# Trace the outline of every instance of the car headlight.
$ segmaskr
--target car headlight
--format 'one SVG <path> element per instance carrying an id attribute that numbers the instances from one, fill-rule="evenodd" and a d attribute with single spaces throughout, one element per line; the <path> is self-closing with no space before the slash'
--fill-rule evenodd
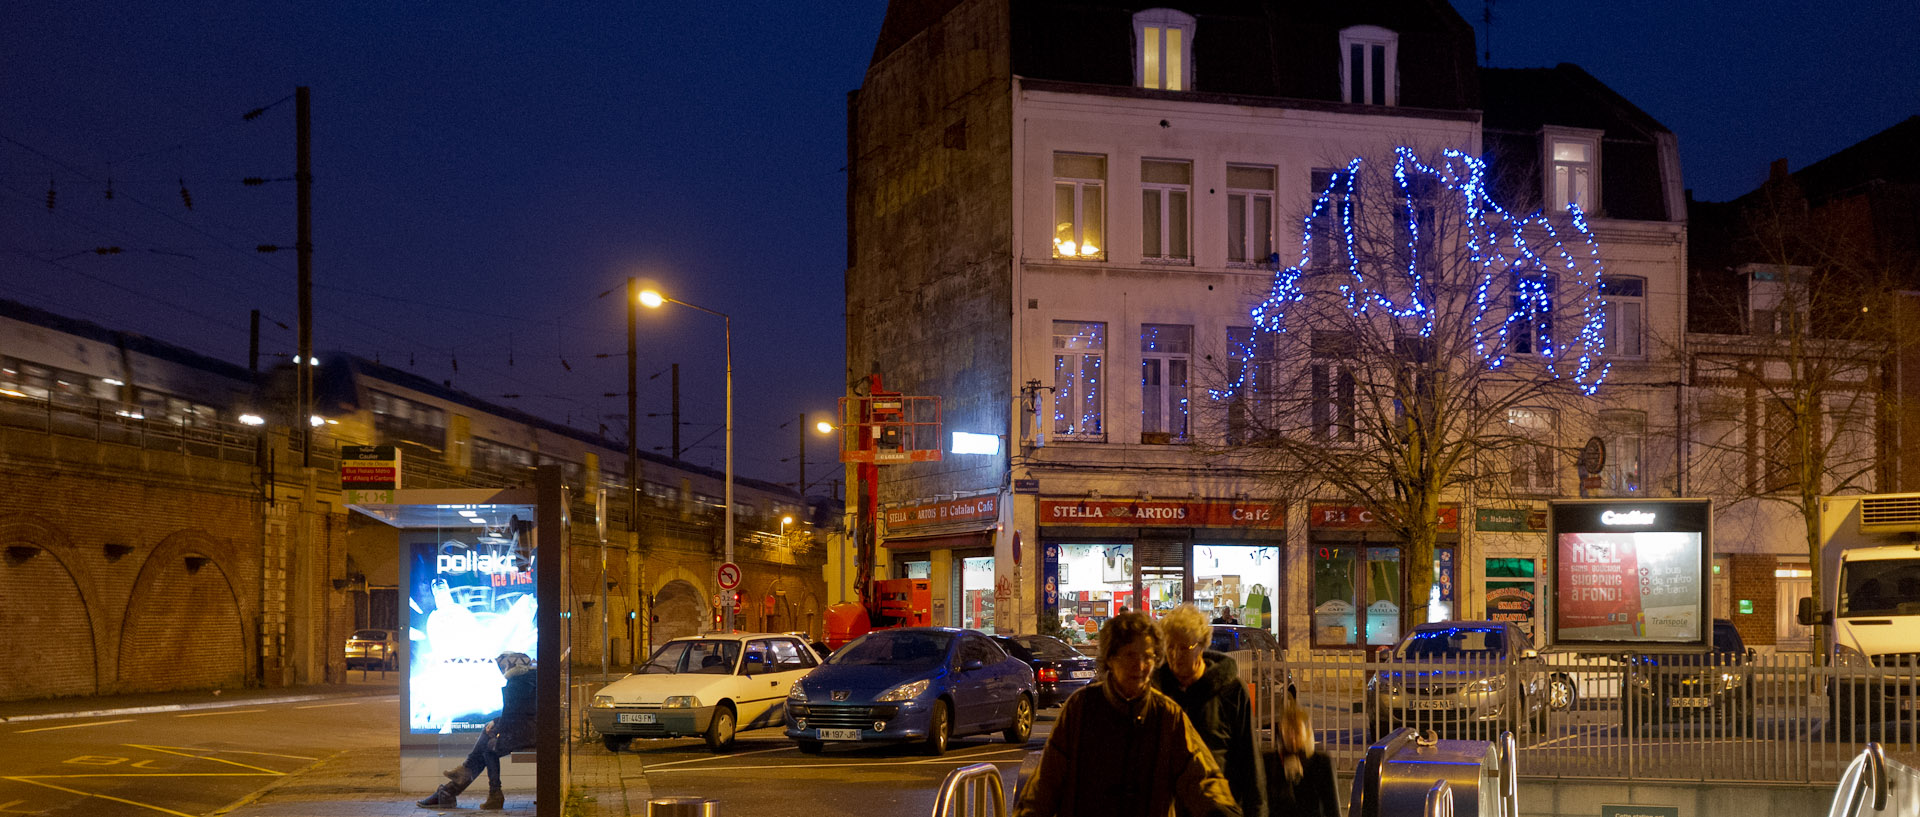
<path id="1" fill-rule="evenodd" d="M 1736 672 L 1728 671 L 1722 671 L 1719 675 L 1717 680 L 1721 690 L 1731 690 L 1738 689 L 1742 684 L 1742 676 Z"/>
<path id="2" fill-rule="evenodd" d="M 913 699 L 924 693 L 930 685 L 932 679 L 923 679 L 910 683 L 901 685 L 889 690 L 876 698 L 876 701 L 883 702 L 904 701 Z"/>
<path id="3" fill-rule="evenodd" d="M 1466 693 L 1489 693 L 1503 691 L 1506 685 L 1506 676 L 1492 676 L 1469 683 L 1463 688 Z"/>
<path id="4" fill-rule="evenodd" d="M 668 708 L 696 708 L 700 707 L 700 703 L 696 696 L 668 696 L 663 703 L 663 707 Z"/>
<path id="5" fill-rule="evenodd" d="M 1835 651 L 1835 666 L 1847 667 L 1866 668 L 1871 666 L 1871 661 L 1861 652 L 1849 646 L 1842 644 L 1837 644 Z"/>
<path id="6" fill-rule="evenodd" d="M 1377 675 L 1373 678 L 1372 683 L 1376 692 L 1382 694 L 1399 694 L 1401 691 L 1401 685 L 1400 680 Z"/>
<path id="7" fill-rule="evenodd" d="M 800 684 L 797 683 L 792 686 L 787 697 L 788 702 L 805 704 L 808 700 L 807 696 Z"/>
<path id="8" fill-rule="evenodd" d="M 614 705 L 614 700 L 612 696 L 608 695 L 595 695 L 592 700 L 592 706 L 595 708 L 612 708 Z"/>

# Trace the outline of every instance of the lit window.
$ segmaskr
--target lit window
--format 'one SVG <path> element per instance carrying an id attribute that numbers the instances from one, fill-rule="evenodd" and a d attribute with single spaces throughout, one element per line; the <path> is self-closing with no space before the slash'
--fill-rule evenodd
<path id="1" fill-rule="evenodd" d="M 1136 77 L 1139 87 L 1175 91 L 1188 90 L 1191 86 L 1191 46 L 1194 28 L 1194 17 L 1171 9 L 1158 8 L 1139 12 L 1133 18 L 1136 43 Z"/>
<path id="2" fill-rule="evenodd" d="M 1055 258 L 1097 259 L 1103 256 L 1105 243 L 1103 235 L 1103 190 L 1106 173 L 1105 157 L 1098 155 L 1055 153 L 1054 157 L 1055 215 L 1055 232 L 1053 240 L 1053 254 Z"/>
<path id="3" fill-rule="evenodd" d="M 1190 261 L 1189 240 L 1189 203 L 1191 199 L 1191 164 L 1179 161 L 1143 160 L 1142 165 L 1142 215 L 1143 257 L 1151 260 Z"/>
<path id="4" fill-rule="evenodd" d="M 1054 321 L 1052 344 L 1055 360 L 1054 397 L 1054 431 L 1058 436 L 1097 437 L 1103 433 L 1104 378 L 1101 372 L 1105 348 L 1104 337 L 1105 323 L 1094 322 Z"/>
<path id="5" fill-rule="evenodd" d="M 1600 285 L 1605 323 L 1604 335 L 1607 355 L 1620 357 L 1640 357 L 1643 353 L 1644 278 L 1629 276 L 1603 276 Z"/>
<path id="6" fill-rule="evenodd" d="M 1606 456 L 1601 472 L 1602 487 L 1613 496 L 1645 496 L 1646 492 L 1642 471 L 1646 428 L 1646 416 L 1642 411 L 1610 410 L 1601 412 L 1600 417 Z"/>
<path id="7" fill-rule="evenodd" d="M 1343 102 L 1376 105 L 1397 105 L 1397 33 L 1375 26 L 1357 26 L 1341 31 Z"/>
<path id="8" fill-rule="evenodd" d="M 1510 442 L 1511 462 L 1511 486 L 1516 491 L 1536 493 L 1552 493 L 1556 488 L 1556 460 L 1554 448 L 1554 415 L 1552 411 L 1532 408 L 1510 408 L 1507 412 L 1508 434 L 1513 438 Z"/>
<path id="9" fill-rule="evenodd" d="M 1147 435 L 1164 435 L 1168 441 L 1185 440 L 1189 430 L 1189 370 L 1191 363 L 1193 330 L 1191 326 L 1147 324 L 1141 327 L 1142 378 L 1141 383 L 1143 441 L 1147 441 Z"/>
<path id="10" fill-rule="evenodd" d="M 1273 253 L 1275 168 L 1229 165 L 1227 169 L 1227 222 L 1228 260 L 1232 263 L 1265 263 Z"/>
<path id="11" fill-rule="evenodd" d="M 1550 158 L 1548 183 L 1550 194 L 1550 204 L 1553 212 L 1566 212 L 1577 206 L 1582 213 L 1591 214 L 1595 209 L 1598 172 L 1598 134 L 1580 135 L 1576 134 L 1550 133 L 1545 137 Z"/>

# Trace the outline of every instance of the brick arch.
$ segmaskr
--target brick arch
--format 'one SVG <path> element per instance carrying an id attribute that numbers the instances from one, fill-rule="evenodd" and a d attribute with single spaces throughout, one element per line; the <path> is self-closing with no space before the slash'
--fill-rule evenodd
<path id="1" fill-rule="evenodd" d="M 120 632 L 118 684 L 122 690 L 165 690 L 242 685 L 248 678 L 249 645 L 253 644 L 251 626 L 242 613 L 242 596 L 235 586 L 231 566 L 237 561 L 230 547 L 202 531 L 190 530 L 173 533 L 156 545 L 143 564 L 133 586 Z M 200 560 L 197 569 L 189 569 L 188 559 Z"/>
<path id="2" fill-rule="evenodd" d="M 113 655 L 101 645 L 111 643 L 105 616 L 99 614 L 100 594 L 88 564 L 61 529 L 38 517 L 29 515 L 0 522 L 0 548 L 22 545 L 39 548 L 39 553 L 20 563 L 0 555 L 0 597 L 35 599 L 32 604 L 0 605 L 0 655 L 33 655 L 34 671 L 0 678 L 0 699 L 99 693 L 102 679 L 108 677 Z M 10 592 L 13 585 L 31 589 L 31 594 Z"/>

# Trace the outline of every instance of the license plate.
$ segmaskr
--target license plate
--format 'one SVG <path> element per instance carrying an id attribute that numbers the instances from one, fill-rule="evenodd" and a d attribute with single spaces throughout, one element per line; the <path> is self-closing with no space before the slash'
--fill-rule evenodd
<path id="1" fill-rule="evenodd" d="M 656 724 L 656 715 L 652 714 L 628 713 L 619 713 L 617 716 L 617 723 L 644 724 Z"/>
<path id="2" fill-rule="evenodd" d="M 1712 703 L 1711 699 L 1706 697 L 1677 697 L 1670 700 L 1670 706 L 1677 708 L 1707 708 L 1711 707 Z"/>
<path id="3" fill-rule="evenodd" d="M 1094 677 L 1095 672 L 1091 670 L 1080 670 L 1076 671 L 1072 671 L 1069 677 L 1076 679 L 1090 678 Z"/>
<path id="4" fill-rule="evenodd" d="M 834 729 L 822 728 L 817 730 L 817 737 L 821 740 L 848 741 L 857 741 L 861 739 L 861 731 L 857 729 Z"/>
<path id="5" fill-rule="evenodd" d="M 1915 707 L 1915 700 L 1911 698 L 1902 698 L 1898 700 L 1898 707 L 1900 711 L 1907 712 L 1913 711 Z"/>
<path id="6" fill-rule="evenodd" d="M 1414 700 L 1410 708 L 1422 710 L 1446 710 L 1456 708 L 1455 702 L 1447 700 Z"/>

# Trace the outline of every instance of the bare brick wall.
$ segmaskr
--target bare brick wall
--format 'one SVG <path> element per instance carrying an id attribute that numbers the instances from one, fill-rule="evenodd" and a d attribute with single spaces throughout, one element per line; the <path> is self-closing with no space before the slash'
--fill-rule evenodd
<path id="1" fill-rule="evenodd" d="M 1732 607 L 1731 616 L 1745 643 L 1750 646 L 1771 646 L 1777 643 L 1777 580 L 1774 574 L 1777 558 L 1769 554 L 1735 554 L 1730 555 L 1730 598 Z M 1752 600 L 1754 613 L 1741 615 L 1739 606 L 1742 599 Z"/>

